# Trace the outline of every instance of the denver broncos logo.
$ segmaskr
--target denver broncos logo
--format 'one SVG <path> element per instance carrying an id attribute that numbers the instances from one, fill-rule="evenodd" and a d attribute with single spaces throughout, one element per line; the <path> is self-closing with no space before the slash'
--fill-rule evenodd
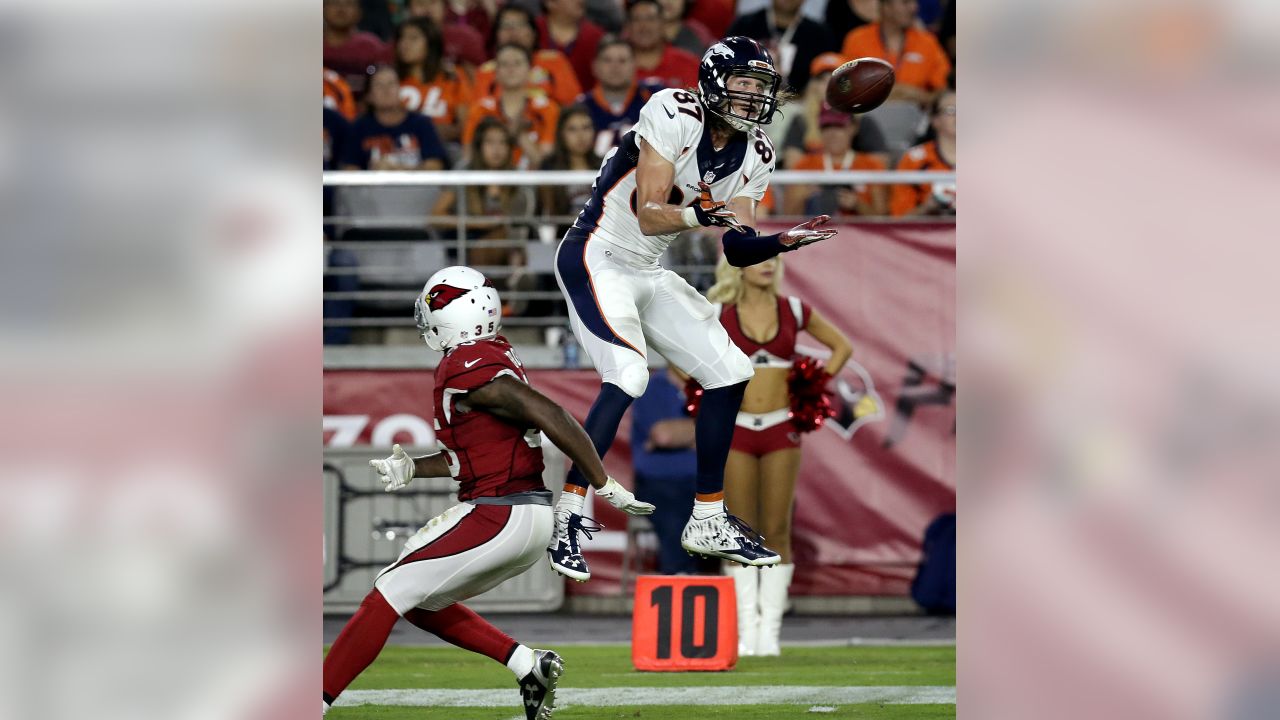
<path id="1" fill-rule="evenodd" d="M 723 43 L 717 43 L 711 46 L 707 52 L 708 59 L 715 57 L 723 57 L 731 60 L 735 55 L 734 51 Z"/>
<path id="2" fill-rule="evenodd" d="M 430 289 L 426 294 L 428 307 L 432 311 L 439 311 L 455 300 L 469 292 L 468 290 L 459 288 L 445 284 L 437 284 Z"/>

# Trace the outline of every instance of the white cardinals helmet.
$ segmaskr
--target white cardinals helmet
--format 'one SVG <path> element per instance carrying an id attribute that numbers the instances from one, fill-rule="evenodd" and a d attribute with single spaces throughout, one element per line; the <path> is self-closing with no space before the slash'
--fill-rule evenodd
<path id="1" fill-rule="evenodd" d="M 436 351 L 445 351 L 461 343 L 493 337 L 499 332 L 501 320 L 501 304 L 498 294 L 491 281 L 478 271 L 466 266 L 452 266 L 436 272 L 427 282 L 415 302 L 415 319 L 421 335 L 428 347 Z"/>

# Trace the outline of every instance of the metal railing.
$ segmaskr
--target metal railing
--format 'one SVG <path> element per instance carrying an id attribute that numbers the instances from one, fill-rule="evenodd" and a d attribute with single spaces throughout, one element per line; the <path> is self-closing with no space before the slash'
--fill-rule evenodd
<path id="1" fill-rule="evenodd" d="M 336 237 L 325 242 L 326 251 L 339 251 L 358 257 L 358 265 L 325 267 L 325 275 L 331 278 L 356 277 L 364 287 L 326 291 L 323 298 L 331 304 L 351 303 L 355 308 L 339 317 L 325 315 L 326 328 L 412 328 L 411 305 L 417 291 L 433 272 L 446 264 L 468 264 L 468 253 L 480 244 L 467 239 L 470 218 L 465 203 L 457 203 L 459 210 L 455 215 L 431 215 L 424 203 L 422 214 L 333 215 L 324 218 Z M 559 238 L 554 228 L 570 225 L 577 215 L 547 216 L 535 214 L 503 219 L 527 232 L 530 238 L 485 239 L 482 246 L 489 249 L 512 248 L 524 250 L 524 265 L 473 266 L 496 281 L 508 282 L 513 276 L 531 278 L 532 287 L 504 287 L 503 300 L 518 307 L 541 302 L 541 313 L 505 317 L 503 323 L 506 328 L 543 328 L 567 326 L 562 297 L 553 282 L 551 264 Z M 418 188 L 426 191 L 455 190 L 461 195 L 467 187 L 498 185 L 517 187 L 590 186 L 596 178 L 595 171 L 332 171 L 323 173 L 323 185 L 335 188 Z M 776 188 L 796 185 L 919 184 L 956 181 L 955 172 L 909 171 L 777 171 L 770 182 Z M 703 262 L 684 263 L 668 258 L 664 265 L 687 278 L 714 274 L 714 253 Z M 902 218 L 858 218 L 855 222 L 913 222 Z M 422 234 L 419 238 L 389 239 L 403 230 Z M 357 241 L 342 238 L 351 229 L 361 229 L 363 237 Z M 775 214 L 768 219 L 778 222 L 807 220 Z M 451 228 L 456 237 L 450 240 L 440 238 L 442 228 Z M 382 229 L 387 237 L 375 234 Z"/>

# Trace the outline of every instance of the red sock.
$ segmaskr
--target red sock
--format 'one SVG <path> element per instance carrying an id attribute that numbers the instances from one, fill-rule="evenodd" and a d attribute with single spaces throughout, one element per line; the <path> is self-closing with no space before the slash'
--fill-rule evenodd
<path id="1" fill-rule="evenodd" d="M 505 665 L 518 645 L 512 638 L 460 603 L 456 603 L 438 611 L 428 611 L 417 607 L 403 615 L 412 624 L 458 647 L 489 657 L 498 662 Z"/>
<path id="2" fill-rule="evenodd" d="M 323 663 L 323 681 L 324 702 L 331 703 L 365 669 L 370 665 L 380 652 L 399 617 L 378 590 L 374 589 L 368 594 L 355 614 L 343 629 L 333 644 Z"/>

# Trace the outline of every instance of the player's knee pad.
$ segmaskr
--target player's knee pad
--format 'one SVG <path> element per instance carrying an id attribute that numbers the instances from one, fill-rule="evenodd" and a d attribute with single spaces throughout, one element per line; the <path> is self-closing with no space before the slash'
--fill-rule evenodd
<path id="1" fill-rule="evenodd" d="M 638 358 L 636 363 L 629 363 L 619 368 L 603 379 L 616 385 L 633 398 L 638 398 L 645 392 L 649 379 L 649 372 L 646 364 Z"/>

